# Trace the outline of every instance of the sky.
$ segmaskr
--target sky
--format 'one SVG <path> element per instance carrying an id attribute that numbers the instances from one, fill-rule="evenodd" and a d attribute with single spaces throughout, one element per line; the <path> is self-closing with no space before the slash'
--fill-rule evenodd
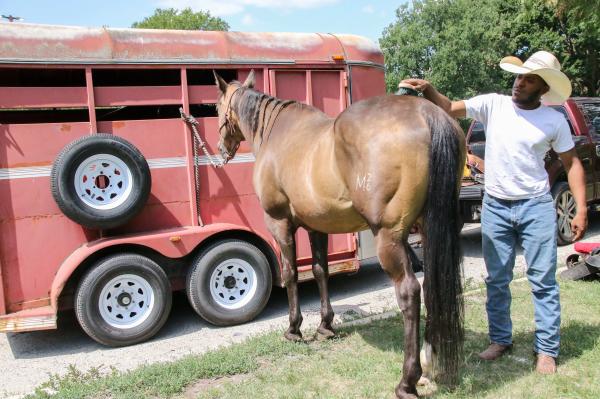
<path id="1" fill-rule="evenodd" d="M 25 23 L 89 26 L 105 26 L 119 28 L 130 27 L 132 23 L 151 15 L 156 8 L 181 8 L 190 7 L 195 11 L 210 11 L 211 15 L 219 16 L 229 24 L 231 31 L 271 32 L 301 32 L 346 33 L 361 35 L 377 42 L 385 28 L 396 19 L 395 14 L 396 9 L 408 0 L 169 0 L 16 0 L 10 1 L 0 0 L 0 14 L 22 17 Z"/>

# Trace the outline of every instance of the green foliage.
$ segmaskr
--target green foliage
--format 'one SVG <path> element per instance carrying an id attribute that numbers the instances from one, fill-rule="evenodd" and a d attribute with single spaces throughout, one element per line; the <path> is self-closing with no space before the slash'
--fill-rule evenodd
<path id="1" fill-rule="evenodd" d="M 400 80 L 409 77 L 418 77 L 428 79 L 451 99 L 467 98 L 480 93 L 494 92 L 507 93 L 515 76 L 502 71 L 498 66 L 499 59 L 507 55 L 515 55 L 524 59 L 536 51 L 544 49 L 553 52 L 561 61 L 565 72 L 573 81 L 574 95 L 600 96 L 600 13 L 592 10 L 600 10 L 600 1 L 551 0 L 415 0 L 410 4 L 402 5 L 396 12 L 397 20 L 384 30 L 380 43 L 386 61 L 388 90 L 393 91 Z"/>
<path id="2" fill-rule="evenodd" d="M 153 15 L 145 18 L 141 21 L 132 24 L 132 28 L 165 29 L 196 30 L 217 31 L 227 31 L 229 27 L 228 23 L 221 18 L 212 16 L 209 11 L 203 11 L 195 12 L 189 7 L 182 10 L 178 10 L 173 8 L 163 9 L 159 8 L 155 10 Z"/>

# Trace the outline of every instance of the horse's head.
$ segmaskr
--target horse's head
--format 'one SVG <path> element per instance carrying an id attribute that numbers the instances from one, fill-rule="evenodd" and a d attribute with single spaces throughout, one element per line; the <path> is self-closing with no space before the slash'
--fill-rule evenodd
<path id="1" fill-rule="evenodd" d="M 219 139 L 218 148 L 226 163 L 235 156 L 237 150 L 240 144 L 245 138 L 240 127 L 239 118 L 238 114 L 234 109 L 234 101 L 238 101 L 240 96 L 245 88 L 253 88 L 255 81 L 253 69 L 244 83 L 242 84 L 236 81 L 228 84 L 215 71 L 216 84 L 220 92 L 218 97 L 217 106 L 219 129 Z"/>

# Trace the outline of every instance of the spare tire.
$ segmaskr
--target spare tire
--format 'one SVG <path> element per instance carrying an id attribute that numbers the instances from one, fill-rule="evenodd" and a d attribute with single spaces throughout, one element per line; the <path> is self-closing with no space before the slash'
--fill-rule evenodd
<path id="1" fill-rule="evenodd" d="M 122 138 L 109 134 L 94 134 L 71 142 L 63 149 L 54 162 L 51 173 L 51 190 L 56 203 L 65 215 L 80 225 L 94 229 L 110 229 L 124 224 L 140 212 L 147 200 L 151 187 L 151 177 L 148 164 L 139 150 L 130 143 Z"/>

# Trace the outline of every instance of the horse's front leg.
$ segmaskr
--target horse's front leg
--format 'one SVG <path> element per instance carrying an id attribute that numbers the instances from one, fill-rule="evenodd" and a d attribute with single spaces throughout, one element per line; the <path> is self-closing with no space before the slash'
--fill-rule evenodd
<path id="1" fill-rule="evenodd" d="M 309 236 L 310 240 L 313 259 L 312 268 L 313 274 L 316 280 L 319 289 L 321 304 L 321 322 L 316 332 L 323 338 L 330 338 L 334 336 L 335 332 L 331 325 L 333 320 L 334 314 L 330 301 L 328 290 L 328 261 L 327 257 L 328 253 L 328 239 L 327 234 L 316 232 L 309 232 Z"/>
<path id="2" fill-rule="evenodd" d="M 265 213 L 265 219 L 267 227 L 280 247 L 282 258 L 283 273 L 282 278 L 287 291 L 289 308 L 289 327 L 284 335 L 287 340 L 294 341 L 298 341 L 302 340 L 302 336 L 300 328 L 303 319 L 301 313 L 299 302 L 298 289 L 298 277 L 296 259 L 296 245 L 294 236 L 296 229 L 289 219 L 276 219 Z"/>
<path id="3" fill-rule="evenodd" d="M 395 391 L 397 398 L 418 398 L 416 384 L 422 373 L 419 357 L 419 339 L 420 305 L 421 300 L 420 295 L 421 287 L 413 272 L 408 255 L 407 243 L 394 237 L 390 230 L 382 229 L 377 234 L 377 244 L 379 261 L 386 272 L 394 282 L 397 300 L 403 314 L 404 324 L 404 361 L 402 378 Z"/>

